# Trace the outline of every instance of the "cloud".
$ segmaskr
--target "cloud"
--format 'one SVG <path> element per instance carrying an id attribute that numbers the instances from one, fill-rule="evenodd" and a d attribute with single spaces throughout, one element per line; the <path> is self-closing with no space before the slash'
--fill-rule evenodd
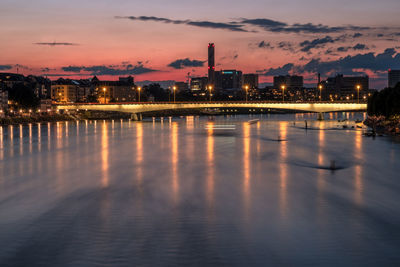
<path id="1" fill-rule="evenodd" d="M 257 26 L 262 28 L 266 31 L 274 32 L 295 33 L 334 33 L 346 31 L 362 30 L 366 30 L 371 29 L 368 27 L 362 27 L 350 25 L 337 27 L 333 27 L 325 25 L 308 23 L 302 24 L 298 23 L 290 25 L 286 23 L 278 21 L 267 19 L 261 18 L 256 19 L 241 19 L 240 23 L 248 25 Z"/>
<path id="2" fill-rule="evenodd" d="M 12 65 L 0 65 L 0 71 L 3 70 L 8 70 L 12 69 Z"/>
<path id="3" fill-rule="evenodd" d="M 359 43 L 354 46 L 342 47 L 338 47 L 337 50 L 339 52 L 346 52 L 350 50 L 355 50 L 353 51 L 360 50 L 366 50 L 370 49 L 364 44 L 361 44 Z"/>
<path id="4" fill-rule="evenodd" d="M 271 68 L 266 71 L 263 75 L 268 76 L 286 75 L 288 75 L 290 71 L 292 71 L 294 69 L 294 65 L 293 63 L 289 63 L 281 67 L 275 68 Z"/>
<path id="5" fill-rule="evenodd" d="M 389 48 L 379 54 L 369 53 L 363 54 L 359 54 L 352 56 L 349 55 L 335 60 L 322 61 L 321 59 L 312 59 L 303 65 L 295 65 L 290 63 L 278 68 L 272 68 L 262 71 L 256 71 L 266 76 L 287 75 L 292 71 L 300 74 L 315 73 L 320 73 L 323 75 L 331 75 L 334 73 L 340 73 L 346 75 L 352 75 L 356 74 L 363 75 L 368 75 L 375 74 L 379 75 L 386 72 L 388 68 L 396 69 L 400 68 L 400 53 L 397 53 L 394 48 Z"/>
<path id="6" fill-rule="evenodd" d="M 89 72 L 90 75 L 109 75 L 113 76 L 122 75 L 137 75 L 156 71 L 158 70 L 156 70 L 144 67 L 144 65 L 140 63 L 136 65 L 129 64 L 122 68 L 115 66 L 97 65 L 84 67 L 86 66 L 72 66 L 62 67 L 61 69 L 66 72 L 70 72 L 79 73 L 82 71 Z"/>
<path id="7" fill-rule="evenodd" d="M 257 44 L 257 47 L 260 48 L 272 49 L 274 48 L 271 44 L 270 42 L 261 41 L 261 42 Z"/>
<path id="8" fill-rule="evenodd" d="M 319 38 L 309 41 L 307 40 L 301 43 L 300 42 L 301 51 L 305 52 L 309 52 L 311 49 L 324 47 L 325 45 L 329 43 L 333 43 L 337 41 L 339 39 L 334 39 L 330 36 L 326 36 L 323 38 Z"/>
<path id="9" fill-rule="evenodd" d="M 191 60 L 188 58 L 184 58 L 186 59 L 179 59 L 174 61 L 169 64 L 168 63 L 168 67 L 171 67 L 175 69 L 182 69 L 186 67 L 200 67 L 204 66 L 205 61 L 195 60 Z"/>
<path id="10" fill-rule="evenodd" d="M 257 27 L 269 32 L 288 33 L 318 33 L 322 34 L 343 32 L 348 31 L 361 31 L 373 29 L 374 28 L 350 25 L 338 26 L 330 26 L 321 24 L 305 23 L 300 23 L 290 24 L 280 21 L 264 18 L 254 18 L 256 19 L 243 18 L 228 22 L 200 21 L 194 21 L 189 19 L 185 20 L 178 20 L 167 18 L 151 16 L 115 16 L 116 19 L 127 19 L 135 21 L 142 21 L 146 22 L 150 21 L 171 24 L 182 25 L 186 25 L 198 27 L 217 29 L 221 29 L 239 32 L 255 32 L 248 29 L 246 26 Z M 354 36 L 354 38 L 360 37 L 360 33 L 357 32 Z"/>
<path id="11" fill-rule="evenodd" d="M 48 46 L 75 46 L 79 45 L 79 44 L 67 42 L 37 42 L 39 43 L 34 43 L 35 45 Z"/>
<path id="12" fill-rule="evenodd" d="M 345 74 L 351 74 L 353 71 L 353 69 L 369 69 L 373 71 L 384 71 L 390 68 L 400 68 L 400 53 L 397 53 L 394 48 L 387 48 L 383 53 L 375 55 L 374 53 L 358 54 L 354 56 L 348 56 L 341 58 L 337 60 L 329 61 L 324 62 L 319 59 L 314 59 L 307 63 L 302 69 L 308 72 L 315 72 L 328 73 L 333 71 Z"/>
<path id="13" fill-rule="evenodd" d="M 205 28 L 220 29 L 221 29 L 240 32 L 247 32 L 247 30 L 243 29 L 244 25 L 240 24 L 234 22 L 226 23 L 207 21 L 203 21 L 181 20 L 176 20 L 165 18 L 150 16 L 117 16 L 114 18 L 119 19 L 127 19 L 137 21 L 150 21 L 166 23 L 171 24 L 186 25 Z"/>

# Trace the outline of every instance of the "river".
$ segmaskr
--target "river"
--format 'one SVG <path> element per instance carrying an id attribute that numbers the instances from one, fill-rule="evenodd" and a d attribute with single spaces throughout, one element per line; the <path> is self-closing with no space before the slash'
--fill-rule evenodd
<path id="1" fill-rule="evenodd" d="M 120 121 L 85 121 L 6 126 L 0 127 L 0 266 L 299 266 L 400 266 L 400 143 L 388 137 L 371 138 L 363 136 L 361 128 L 352 128 L 354 120 L 365 118 L 365 113 L 329 113 L 324 121 L 316 121 L 316 114 L 302 114 L 219 116 L 211 120 L 206 117 L 187 117 L 150 120 L 140 122 Z M 349 122 L 337 122 L 345 117 Z M 221 125 L 230 129 L 220 130 Z M 252 124 L 246 122 L 259 119 Z"/>

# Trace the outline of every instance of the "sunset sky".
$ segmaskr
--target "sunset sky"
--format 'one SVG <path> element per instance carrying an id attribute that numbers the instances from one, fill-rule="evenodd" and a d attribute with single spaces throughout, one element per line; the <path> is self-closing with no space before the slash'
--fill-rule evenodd
<path id="1" fill-rule="evenodd" d="M 337 73 L 348 75 L 368 74 L 371 78 L 371 87 L 381 89 L 387 84 L 387 69 L 400 68 L 400 37 L 399 0 L 325 0 L 267 0 L 233 1 L 222 0 L 206 1 L 148 0 L 144 1 L 120 0 L 71 0 L 67 1 L 47 0 L 2 0 L 0 4 L 0 72 L 16 72 L 17 67 L 22 74 L 48 75 L 51 79 L 61 77 L 84 78 L 98 75 L 102 79 L 115 79 L 119 76 L 133 75 L 136 81 L 151 80 L 155 81 L 170 80 L 184 81 L 188 71 L 193 76 L 206 75 L 207 44 L 213 41 L 216 45 L 216 55 L 217 69 L 238 69 L 246 73 L 260 73 L 260 82 L 271 82 L 274 74 L 304 74 L 306 84 L 315 82 L 317 71 L 321 72 L 323 77 Z"/>

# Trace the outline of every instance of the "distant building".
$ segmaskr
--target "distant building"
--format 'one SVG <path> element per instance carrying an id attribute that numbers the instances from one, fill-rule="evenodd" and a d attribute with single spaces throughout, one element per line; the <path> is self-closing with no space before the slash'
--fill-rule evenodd
<path id="1" fill-rule="evenodd" d="M 100 81 L 96 76 L 92 80 L 92 90 L 97 97 L 97 98 L 100 103 L 119 102 L 130 102 L 136 100 L 136 89 L 133 77 L 128 77 L 126 78 L 120 77 L 118 81 Z"/>
<path id="2" fill-rule="evenodd" d="M 388 73 L 388 87 L 394 88 L 399 82 L 400 84 L 400 70 L 389 70 Z"/>
<path id="3" fill-rule="evenodd" d="M 4 116 L 4 111 L 8 109 L 8 92 L 6 90 L 2 90 L 0 87 L 0 116 Z"/>
<path id="4" fill-rule="evenodd" d="M 184 82 L 175 82 L 174 86 L 176 87 L 177 92 L 180 92 L 187 91 L 189 86 L 188 87 L 188 83 Z"/>
<path id="5" fill-rule="evenodd" d="M 24 76 L 20 74 L 8 73 L 0 73 L 0 83 L 6 84 L 5 85 L 6 87 L 11 88 L 16 84 L 20 84 L 21 83 L 25 84 L 25 78 Z"/>
<path id="6" fill-rule="evenodd" d="M 41 99 L 40 102 L 40 108 L 39 108 L 41 112 L 50 112 L 52 109 L 52 100 L 50 99 Z"/>
<path id="7" fill-rule="evenodd" d="M 208 48 L 208 81 L 210 85 L 214 86 L 215 84 L 215 47 L 214 43 L 209 43 Z"/>
<path id="8" fill-rule="evenodd" d="M 244 74 L 243 77 L 243 84 L 244 86 L 248 85 L 250 89 L 255 89 L 259 87 L 259 78 L 258 74 Z"/>
<path id="9" fill-rule="evenodd" d="M 360 99 L 364 98 L 369 92 L 369 76 L 348 76 L 346 77 L 342 75 L 336 75 L 338 76 L 328 78 L 326 81 L 321 83 L 323 87 L 322 90 L 322 96 L 323 100 L 353 100 L 357 99 L 357 95 L 359 95 Z M 358 94 L 357 90 L 357 86 L 360 86 L 360 90 Z"/>
<path id="10" fill-rule="evenodd" d="M 51 98 L 55 101 L 59 103 L 73 103 L 77 102 L 77 92 L 79 84 L 78 82 L 68 79 L 64 79 L 60 78 L 51 85 Z"/>
<path id="11" fill-rule="evenodd" d="M 216 71 L 215 74 L 215 89 L 218 90 L 241 90 L 243 85 L 243 78 L 242 73 L 241 71 L 233 70 L 222 70 L 220 71 Z"/>
<path id="12" fill-rule="evenodd" d="M 208 78 L 206 77 L 195 77 L 197 78 L 192 78 L 190 84 L 190 91 L 193 93 L 200 93 L 206 91 L 208 83 Z"/>
<path id="13" fill-rule="evenodd" d="M 274 88 L 279 89 L 284 85 L 286 90 L 297 90 L 302 89 L 304 85 L 303 80 L 303 76 L 293 76 L 288 75 L 284 76 L 274 76 L 274 85 L 273 83 Z"/>

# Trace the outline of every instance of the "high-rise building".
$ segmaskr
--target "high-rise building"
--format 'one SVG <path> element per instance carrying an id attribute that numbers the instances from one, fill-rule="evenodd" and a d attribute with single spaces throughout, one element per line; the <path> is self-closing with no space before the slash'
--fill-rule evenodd
<path id="1" fill-rule="evenodd" d="M 253 89 L 258 88 L 259 84 L 259 78 L 258 74 L 244 74 L 243 77 L 243 85 L 245 86 L 249 86 L 250 89 Z"/>
<path id="2" fill-rule="evenodd" d="M 400 84 L 400 70 L 389 70 L 388 73 L 388 86 L 392 88 L 396 86 L 399 82 Z"/>
<path id="3" fill-rule="evenodd" d="M 215 82 L 215 47 L 214 43 L 209 43 L 208 48 L 208 80 L 209 84 L 214 86 Z"/>
<path id="4" fill-rule="evenodd" d="M 291 90 L 295 90 L 302 89 L 303 87 L 303 76 L 293 76 L 288 75 L 284 76 L 274 76 L 274 88 L 278 89 L 282 87 L 280 86 L 285 86 L 286 89 Z"/>

